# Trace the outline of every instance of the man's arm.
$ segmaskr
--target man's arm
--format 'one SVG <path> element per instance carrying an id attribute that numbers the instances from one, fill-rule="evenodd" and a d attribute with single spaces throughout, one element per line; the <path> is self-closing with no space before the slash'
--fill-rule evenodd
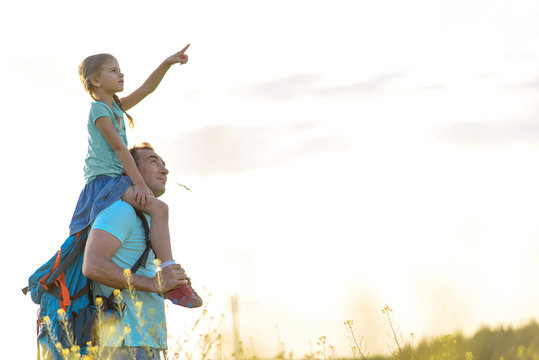
<path id="1" fill-rule="evenodd" d="M 112 262 L 111 259 L 121 246 L 121 242 L 113 235 L 103 230 L 97 229 L 92 229 L 87 239 L 82 270 L 84 275 L 89 278 L 102 284 L 113 288 L 124 289 L 128 286 L 123 269 Z M 187 284 L 186 276 L 184 270 L 177 264 L 166 267 L 162 272 L 163 292 Z M 134 289 L 138 291 L 161 293 L 158 288 L 157 279 L 135 274 L 132 274 L 131 282 Z"/>

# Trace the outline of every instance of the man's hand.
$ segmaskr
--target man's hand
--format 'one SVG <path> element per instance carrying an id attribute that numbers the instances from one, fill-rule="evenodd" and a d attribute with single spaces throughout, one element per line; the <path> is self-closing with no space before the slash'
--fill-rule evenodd
<path id="1" fill-rule="evenodd" d="M 159 293 L 165 293 L 172 289 L 182 286 L 187 285 L 188 281 L 186 276 L 185 271 L 179 264 L 174 264 L 168 266 L 164 269 L 159 272 L 154 279 L 157 288 Z"/>

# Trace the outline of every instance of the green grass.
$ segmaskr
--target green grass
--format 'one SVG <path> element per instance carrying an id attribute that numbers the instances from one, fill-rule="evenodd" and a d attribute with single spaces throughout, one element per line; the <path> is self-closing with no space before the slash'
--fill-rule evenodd
<path id="1" fill-rule="evenodd" d="M 482 327 L 473 335 L 466 337 L 460 333 L 448 334 L 417 340 L 413 334 L 404 337 L 393 317 L 393 310 L 388 305 L 380 310 L 388 329 L 387 341 L 392 355 L 370 355 L 364 339 L 355 327 L 353 320 L 344 321 L 343 325 L 348 333 L 349 347 L 349 355 L 344 358 L 335 356 L 336 350 L 327 340 L 326 336 L 322 335 L 317 339 L 315 350 L 300 357 L 293 357 L 293 352 L 285 352 L 285 341 L 281 340 L 278 352 L 270 359 L 277 360 L 291 360 L 295 359 L 316 360 L 458 360 L 539 360 L 539 325 L 534 321 L 517 328 L 500 326 L 496 328 Z M 233 354 L 223 354 L 223 335 L 219 332 L 225 316 L 214 317 L 210 315 L 207 308 L 209 302 L 207 298 L 199 317 L 182 337 L 169 335 L 169 347 L 166 360 L 260 360 L 264 359 L 254 354 L 246 355 L 241 339 L 237 336 Z M 87 355 L 80 355 L 80 348 L 72 344 L 64 350 L 59 343 L 57 347 L 65 360 L 106 360 L 102 347 L 92 344 Z M 98 327 L 102 327 L 103 314 L 98 311 Z M 135 291 L 131 288 L 127 291 L 128 296 L 134 296 Z M 126 337 L 134 329 L 126 329 Z M 69 332 L 69 325 L 64 323 L 65 328 Z M 43 326 L 48 326 L 46 319 Z M 119 290 L 117 296 L 121 296 Z"/>

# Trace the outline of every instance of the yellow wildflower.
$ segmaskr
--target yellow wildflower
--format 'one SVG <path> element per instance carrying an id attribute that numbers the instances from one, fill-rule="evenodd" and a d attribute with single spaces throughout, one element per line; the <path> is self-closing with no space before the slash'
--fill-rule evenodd
<path id="1" fill-rule="evenodd" d="M 93 346 L 89 346 L 87 347 L 87 351 L 89 354 L 93 354 L 97 353 L 98 349 L 99 351 L 99 346 L 97 345 Z"/>
<path id="2" fill-rule="evenodd" d="M 62 318 L 66 315 L 65 310 L 64 310 L 60 308 L 57 312 L 58 316 L 61 318 Z"/>
<path id="3" fill-rule="evenodd" d="M 96 307 L 97 306 L 101 306 L 103 305 L 103 301 L 101 297 L 97 297 L 95 300 Z"/>

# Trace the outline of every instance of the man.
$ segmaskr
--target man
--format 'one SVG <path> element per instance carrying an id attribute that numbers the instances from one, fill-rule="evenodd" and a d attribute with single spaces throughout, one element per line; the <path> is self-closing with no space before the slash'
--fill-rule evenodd
<path id="1" fill-rule="evenodd" d="M 188 283 L 184 270 L 177 264 L 168 266 L 162 270 L 158 279 L 154 265 L 154 254 L 150 253 L 146 266 L 138 269 L 136 273 L 126 278 L 123 270 L 130 268 L 137 260 L 145 249 L 145 231 L 141 220 L 136 214 L 134 208 L 127 203 L 119 200 L 99 214 L 93 224 L 89 234 L 84 255 L 83 274 L 91 280 L 94 295 L 102 295 L 106 298 L 114 289 L 124 289 L 121 296 L 125 302 L 125 308 L 122 312 L 122 319 L 118 316 L 110 316 L 106 318 L 99 335 L 100 345 L 104 347 L 110 359 L 160 359 L 160 352 L 166 349 L 166 326 L 163 293 Z M 131 153 L 146 184 L 157 198 L 164 193 L 168 172 L 163 161 L 148 143 L 144 143 L 131 149 Z M 129 292 L 128 287 L 136 290 Z"/>

